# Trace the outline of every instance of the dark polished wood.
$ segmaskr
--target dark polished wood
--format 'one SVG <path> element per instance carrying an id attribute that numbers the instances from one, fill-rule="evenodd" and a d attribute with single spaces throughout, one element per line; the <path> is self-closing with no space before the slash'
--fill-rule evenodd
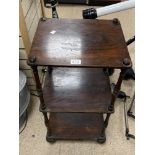
<path id="1" fill-rule="evenodd" d="M 105 134 L 105 127 L 107 127 L 111 113 L 114 112 L 114 103 L 121 86 L 125 71 L 132 66 L 131 61 L 121 27 L 118 19 L 110 20 L 89 20 L 53 19 L 48 19 L 44 21 L 40 21 L 34 38 L 28 61 L 33 70 L 40 99 L 40 111 L 43 112 L 45 124 L 47 127 L 47 141 L 53 142 L 57 139 L 93 139 L 101 143 L 105 142 L 106 139 Z M 114 90 L 112 95 L 111 93 L 109 77 L 104 73 L 103 68 L 107 70 L 115 68 L 122 69 Z M 37 66 L 48 66 L 48 70 L 43 88 L 42 90 L 37 70 Z M 104 122 L 103 113 L 108 114 Z M 50 118 L 47 117 L 47 112 L 50 112 Z M 70 63 L 74 61 L 74 65 Z"/>
<path id="2" fill-rule="evenodd" d="M 30 54 L 30 59 L 35 57 L 35 62 L 27 62 L 31 65 L 37 65 L 46 66 L 50 65 L 53 66 L 61 66 L 65 67 L 66 66 L 71 67 L 69 66 L 78 67 L 101 67 L 122 68 L 126 68 L 131 67 L 131 60 L 127 48 L 126 44 L 120 24 L 118 20 L 93 20 L 87 19 L 83 20 L 79 19 L 48 19 L 45 21 L 40 21 L 34 38 Z M 71 64 L 71 59 L 80 59 L 82 64 Z M 124 59 L 128 60 L 130 64 L 124 64 Z"/>
<path id="3" fill-rule="evenodd" d="M 111 101 L 111 91 L 109 77 L 105 75 L 104 74 L 103 70 L 98 68 L 81 68 L 83 69 L 77 68 L 53 68 L 53 70 L 51 74 L 47 74 L 43 90 L 43 94 L 46 107 L 45 111 L 52 112 L 96 112 L 109 113 L 108 109 L 110 105 Z"/>
<path id="4" fill-rule="evenodd" d="M 99 138 L 105 138 L 104 123 L 103 115 L 102 114 L 92 113 L 50 113 L 49 126 L 49 131 L 47 135 L 49 142 L 51 138 L 56 139 L 72 139 L 72 140 L 76 139 L 80 140 L 85 139 L 92 139 L 96 140 Z"/>
<path id="5" fill-rule="evenodd" d="M 111 105 L 109 107 L 109 111 L 114 112 L 114 107 L 115 101 L 118 95 L 118 93 L 120 90 L 124 75 L 125 75 L 126 70 L 122 69 L 119 75 L 119 77 L 117 81 L 116 86 L 115 85 L 114 90 L 112 94 Z"/>
<path id="6" fill-rule="evenodd" d="M 33 66 L 30 68 L 32 68 L 34 76 L 36 82 L 36 86 L 39 96 L 41 103 L 41 108 L 44 109 L 45 109 L 44 98 L 43 99 L 42 87 L 40 81 L 38 72 L 37 67 L 38 66 Z"/>
<path id="7" fill-rule="evenodd" d="M 39 77 L 38 72 L 37 66 L 31 66 L 32 70 L 33 70 L 34 76 L 36 82 L 36 86 L 40 101 L 40 109 L 43 110 L 45 109 L 45 105 L 42 91 L 42 88 Z M 47 113 L 43 112 L 45 126 L 48 127 L 48 120 Z"/>

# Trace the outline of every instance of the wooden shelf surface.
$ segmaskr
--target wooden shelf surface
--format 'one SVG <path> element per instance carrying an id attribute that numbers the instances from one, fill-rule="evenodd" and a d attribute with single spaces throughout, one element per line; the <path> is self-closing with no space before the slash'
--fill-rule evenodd
<path id="1" fill-rule="evenodd" d="M 53 138 L 58 139 L 80 139 L 96 139 L 100 137 L 100 136 L 105 134 L 104 131 L 104 119 L 102 114 L 92 113 L 50 113 L 49 126 L 49 131 L 51 134 L 52 135 L 48 134 Z M 103 130 L 103 134 L 102 133 Z"/>
<path id="2" fill-rule="evenodd" d="M 112 20 L 80 19 L 48 19 L 45 21 L 40 20 L 32 45 L 29 57 L 34 58 L 35 56 L 35 61 L 31 63 L 29 60 L 29 65 L 49 66 L 70 67 L 103 67 L 122 68 L 126 68 L 131 67 L 131 60 L 128 51 L 120 23 L 116 20 Z M 125 64 L 123 63 L 124 59 L 128 62 Z"/>
<path id="3" fill-rule="evenodd" d="M 53 68 L 53 70 L 51 74 L 47 73 L 44 84 L 43 91 L 44 100 L 46 107 L 45 111 L 52 112 L 98 112 L 109 113 L 108 108 L 110 104 L 111 100 L 111 91 L 109 77 L 105 75 L 102 69 L 98 68 L 65 68 Z"/>

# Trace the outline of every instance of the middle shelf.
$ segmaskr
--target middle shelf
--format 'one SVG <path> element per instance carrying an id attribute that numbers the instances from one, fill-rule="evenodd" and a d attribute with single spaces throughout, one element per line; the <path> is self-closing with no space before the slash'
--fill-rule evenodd
<path id="1" fill-rule="evenodd" d="M 105 113 L 109 113 L 108 108 L 111 102 L 111 93 L 110 82 L 109 77 L 104 74 L 103 69 L 99 68 L 68 68 L 54 67 L 51 73 L 47 73 L 44 84 L 43 88 L 43 92 L 44 100 L 46 107 L 45 111 L 48 112 L 88 112 Z"/>

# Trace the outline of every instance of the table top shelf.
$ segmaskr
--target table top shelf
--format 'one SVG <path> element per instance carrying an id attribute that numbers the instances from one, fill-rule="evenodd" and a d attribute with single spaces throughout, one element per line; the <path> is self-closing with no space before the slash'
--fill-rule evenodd
<path id="1" fill-rule="evenodd" d="M 50 112 L 90 112 L 105 113 L 109 113 L 108 108 L 111 102 L 111 90 L 110 86 L 109 77 L 105 75 L 102 69 L 98 68 L 61 68 L 57 67 L 59 68 L 53 68 L 53 70 L 51 74 L 47 73 L 44 84 L 43 91 L 44 100 L 46 107 L 45 111 Z"/>
<path id="2" fill-rule="evenodd" d="M 86 20 L 80 19 L 48 19 L 45 21 L 40 20 L 35 36 L 33 40 L 32 46 L 29 57 L 29 65 L 48 66 L 71 67 L 101 67 L 122 68 L 126 68 L 131 67 L 131 61 L 126 44 L 120 23 L 114 20 L 96 20 L 84 19 Z M 128 64 L 123 62 L 127 60 Z"/>

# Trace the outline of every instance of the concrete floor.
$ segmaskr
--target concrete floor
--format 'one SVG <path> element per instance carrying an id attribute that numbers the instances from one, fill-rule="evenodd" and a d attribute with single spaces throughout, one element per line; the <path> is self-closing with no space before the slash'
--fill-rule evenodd
<path id="1" fill-rule="evenodd" d="M 124 115 L 123 106 L 123 102 L 118 99 L 115 105 L 115 113 L 111 115 L 108 128 L 106 129 L 106 133 L 107 141 L 103 144 L 99 144 L 94 141 L 58 141 L 53 144 L 48 143 L 45 139 L 46 133 L 46 129 L 43 122 L 43 118 L 42 113 L 39 112 L 39 101 L 37 97 L 32 97 L 28 112 L 28 120 L 27 125 L 24 131 L 20 134 L 19 143 L 20 150 L 20 155 L 134 155 L 135 147 L 135 141 L 132 139 L 126 141 L 125 132 Z M 126 40 L 134 35 L 134 9 L 129 10 L 101 17 L 101 19 L 108 19 L 119 18 L 121 23 Z M 83 9 L 90 8 L 87 6 L 78 6 L 64 5 L 58 7 L 59 17 L 64 18 L 82 18 L 82 13 L 81 13 Z M 125 81 L 122 86 L 122 90 L 126 92 L 129 96 L 133 96 L 134 90 L 134 81 Z M 133 61 L 133 67 L 134 65 L 134 44 L 129 46 L 129 51 Z M 130 131 L 134 134 L 134 126 L 135 128 L 134 121 L 130 117 L 129 120 Z M 117 70 L 111 78 L 111 82 L 115 82 L 118 76 L 118 72 Z M 50 9 L 46 9 L 46 13 L 47 17 L 50 17 L 51 11 Z M 127 102 L 128 106 L 131 101 L 129 98 Z"/>

